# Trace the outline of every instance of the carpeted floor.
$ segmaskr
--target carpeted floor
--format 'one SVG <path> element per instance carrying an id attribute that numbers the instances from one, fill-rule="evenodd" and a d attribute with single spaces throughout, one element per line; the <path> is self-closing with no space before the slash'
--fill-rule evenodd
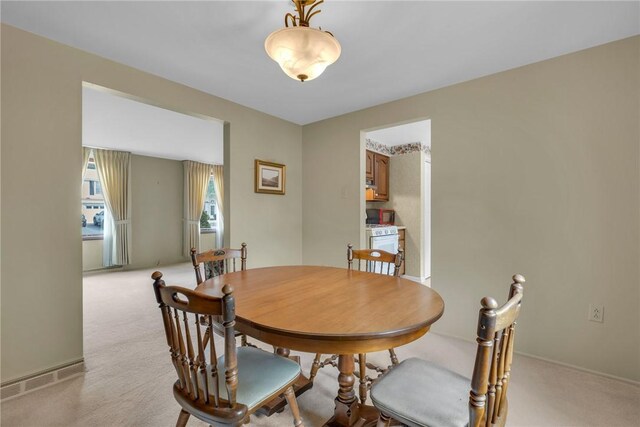
<path id="1" fill-rule="evenodd" d="M 152 291 L 150 276 L 152 269 L 128 272 L 115 272 L 87 275 L 84 280 L 84 323 L 86 372 L 83 376 L 1 403 L 1 426 L 174 426 L 180 409 L 172 395 L 171 387 L 175 376 L 164 339 L 160 315 Z M 508 424 L 513 426 L 640 426 L 640 387 L 516 354 L 509 394 L 509 409 Z M 414 356 L 432 360 L 470 377 L 476 347 L 469 342 L 430 333 L 425 337 L 396 351 L 401 359 Z M 337 388 L 337 371 L 330 367 L 320 370 L 313 388 L 299 398 L 299 404 L 307 427 L 319 426 L 331 416 Z M 194 282 L 193 271 L 187 263 L 161 268 L 167 283 L 193 286 Z M 270 418 L 257 416 L 252 417 L 251 426 L 282 426 L 293 425 L 289 409 Z M 303 370 L 308 372 L 313 355 L 301 354 Z M 378 353 L 370 356 L 372 360 L 387 363 L 387 353 Z M 191 418 L 188 426 L 205 426 L 200 421 Z"/>

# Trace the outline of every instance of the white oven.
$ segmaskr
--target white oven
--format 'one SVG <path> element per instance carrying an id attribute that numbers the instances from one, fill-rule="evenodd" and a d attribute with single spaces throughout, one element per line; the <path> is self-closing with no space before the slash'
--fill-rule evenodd
<path id="1" fill-rule="evenodd" d="M 366 229 L 368 241 L 368 249 L 379 249 L 394 254 L 398 253 L 398 249 L 399 239 L 398 230 L 396 226 L 377 225 L 369 224 Z"/>
<path id="2" fill-rule="evenodd" d="M 374 236 L 370 236 L 369 248 L 383 250 L 390 253 L 395 254 L 398 252 L 398 234 L 388 234 L 390 235 Z"/>

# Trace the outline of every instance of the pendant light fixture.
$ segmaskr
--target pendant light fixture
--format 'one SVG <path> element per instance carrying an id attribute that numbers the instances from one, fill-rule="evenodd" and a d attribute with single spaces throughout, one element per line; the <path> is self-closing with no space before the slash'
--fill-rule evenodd
<path id="1" fill-rule="evenodd" d="M 339 58 L 341 51 L 341 45 L 330 32 L 308 27 L 311 17 L 321 12 L 313 9 L 325 0 L 291 0 L 296 7 L 297 17 L 290 13 L 285 14 L 285 27 L 270 34 L 265 41 L 265 48 L 269 56 L 280 65 L 282 69 L 289 77 L 304 82 L 318 77 L 325 69 Z"/>

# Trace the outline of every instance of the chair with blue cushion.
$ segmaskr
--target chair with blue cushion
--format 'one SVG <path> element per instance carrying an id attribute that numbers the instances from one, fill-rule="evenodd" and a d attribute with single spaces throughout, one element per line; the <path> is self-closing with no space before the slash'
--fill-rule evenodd
<path id="1" fill-rule="evenodd" d="M 152 276 L 155 295 L 160 308 L 171 360 L 178 377 L 173 386 L 174 397 L 182 408 L 177 423 L 178 427 L 184 427 L 191 415 L 212 426 L 240 426 L 249 421 L 249 416 L 266 402 L 277 396 L 284 395 L 293 414 L 294 426 L 303 426 L 292 385 L 300 376 L 300 367 L 296 362 L 253 347 L 236 347 L 235 334 L 235 303 L 231 287 L 225 284 L 220 297 L 201 294 L 185 288 L 165 285 L 160 272 L 155 272 Z M 214 338 L 207 345 L 202 338 L 207 331 L 212 338 L 213 316 L 221 316 L 224 333 L 224 353 L 218 357 Z M 203 316 L 209 319 L 204 326 L 199 319 Z"/>
<path id="2" fill-rule="evenodd" d="M 387 427 L 392 419 L 412 427 L 432 427 L 501 426 L 505 425 L 508 410 L 507 393 L 510 380 L 516 321 L 520 312 L 525 277 L 516 274 L 510 287 L 509 300 L 500 308 L 495 299 L 488 297 L 482 298 L 477 331 L 478 345 L 472 379 L 467 378 L 434 363 L 415 358 L 405 360 L 385 374 L 371 387 L 371 397 L 374 406 L 381 412 L 377 427 Z"/>

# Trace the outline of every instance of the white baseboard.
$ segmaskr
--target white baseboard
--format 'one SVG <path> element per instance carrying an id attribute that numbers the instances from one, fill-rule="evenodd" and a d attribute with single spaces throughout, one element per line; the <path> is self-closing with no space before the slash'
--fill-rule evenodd
<path id="1" fill-rule="evenodd" d="M 633 380 L 628 378 L 621 377 L 614 375 L 571 364 L 527 353 L 524 352 L 514 351 L 515 353 L 532 358 L 543 361 L 555 364 L 580 371 L 596 375 L 623 382 L 640 387 L 640 381 Z"/>
<path id="2" fill-rule="evenodd" d="M 640 387 L 640 381 L 630 379 L 583 367 L 547 358 L 520 351 L 514 350 L 514 353 L 524 356 L 562 366 L 580 371 L 623 382 Z M 450 334 L 439 332 L 430 332 L 435 334 L 458 339 L 470 343 L 476 344 L 477 341 Z"/>
<path id="3" fill-rule="evenodd" d="M 401 277 L 405 279 L 411 280 L 418 283 L 423 284 L 425 284 L 425 281 L 429 278 L 423 278 L 425 279 L 416 276 L 402 275 Z"/>
<path id="4" fill-rule="evenodd" d="M 2 384 L 0 388 L 0 401 L 6 401 L 58 383 L 78 376 L 84 374 L 85 370 L 84 359 L 83 359 L 33 374 Z"/>

